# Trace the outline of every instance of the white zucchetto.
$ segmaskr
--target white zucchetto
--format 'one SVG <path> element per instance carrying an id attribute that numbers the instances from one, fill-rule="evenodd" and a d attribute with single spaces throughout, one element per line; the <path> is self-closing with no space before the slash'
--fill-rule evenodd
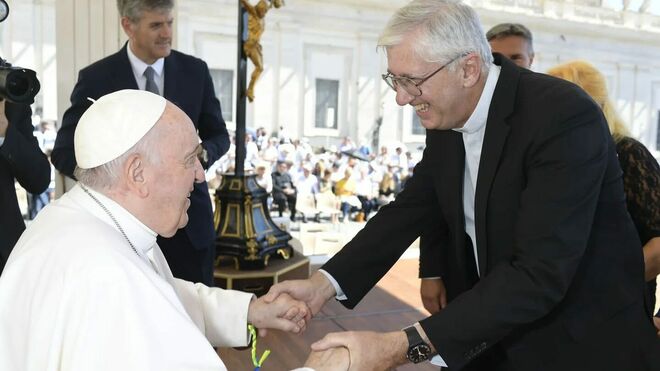
<path id="1" fill-rule="evenodd" d="M 165 109 L 167 100 L 161 96 L 147 91 L 126 89 L 114 92 L 101 97 L 92 104 L 81 117 L 75 131 L 74 140 L 75 155 L 78 167 L 82 169 L 91 169 L 107 163 L 121 156 L 142 139 L 161 117 Z"/>

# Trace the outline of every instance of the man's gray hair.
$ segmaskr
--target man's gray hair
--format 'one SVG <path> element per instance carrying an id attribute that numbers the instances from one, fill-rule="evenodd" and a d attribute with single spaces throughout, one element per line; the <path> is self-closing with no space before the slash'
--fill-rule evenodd
<path id="1" fill-rule="evenodd" d="M 117 7 L 121 17 L 127 17 L 131 22 L 136 23 L 140 20 L 143 11 L 171 11 L 174 6 L 174 0 L 117 0 Z"/>
<path id="2" fill-rule="evenodd" d="M 527 41 L 528 54 L 534 54 L 533 45 L 533 37 L 531 32 L 528 28 L 521 24 L 517 23 L 502 23 L 492 27 L 491 29 L 486 32 L 486 37 L 489 42 L 495 39 L 499 39 L 514 36 L 520 37 Z"/>
<path id="3" fill-rule="evenodd" d="M 160 131 L 157 124 L 147 132 L 144 137 L 122 155 L 115 159 L 102 165 L 88 169 L 83 169 L 76 166 L 74 173 L 75 178 L 81 183 L 89 187 L 98 191 L 105 190 L 109 190 L 116 186 L 121 177 L 122 168 L 129 157 L 135 154 L 142 155 L 143 160 L 150 164 L 157 164 L 160 160 L 160 151 L 159 147 L 160 137 Z"/>
<path id="4" fill-rule="evenodd" d="M 458 0 L 414 0 L 407 5 L 399 9 L 392 17 L 383 31 L 378 41 L 378 46 L 386 49 L 398 45 L 407 34 L 414 31 L 418 33 L 413 49 L 416 54 L 426 62 L 435 63 L 445 63 L 459 56 L 469 53 L 477 53 L 482 61 L 482 71 L 486 72 L 490 67 L 493 59 L 491 50 L 476 12 L 472 8 Z M 449 69 L 454 70 L 456 66 L 450 65 Z"/>

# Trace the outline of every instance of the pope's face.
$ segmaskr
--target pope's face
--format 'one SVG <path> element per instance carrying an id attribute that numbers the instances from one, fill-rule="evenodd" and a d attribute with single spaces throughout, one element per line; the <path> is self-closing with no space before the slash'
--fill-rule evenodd
<path id="1" fill-rule="evenodd" d="M 460 68 L 452 72 L 448 65 L 418 86 L 421 91 L 421 95 L 415 96 L 400 87 L 396 89 L 396 103 L 402 106 L 407 104 L 412 106 L 418 116 L 423 127 L 427 129 L 435 129 L 444 130 L 461 127 L 469 116 L 463 117 L 462 113 L 465 103 L 463 98 L 460 80 Z M 413 44 L 415 40 L 415 34 L 406 35 L 401 43 L 387 49 L 388 71 L 392 74 L 399 77 L 407 77 L 417 82 L 422 80 L 440 68 L 442 64 L 423 61 L 413 50 Z M 462 58 L 458 58 L 454 63 L 460 63 Z"/>
<path id="2" fill-rule="evenodd" d="M 155 232 L 164 237 L 172 237 L 178 229 L 183 228 L 188 222 L 187 211 L 191 203 L 190 196 L 194 188 L 194 182 L 204 182 L 204 171 L 198 158 L 201 148 L 197 134 L 191 121 L 184 112 L 168 102 L 168 106 L 161 120 L 157 125 L 163 125 L 160 140 L 160 161 L 153 165 L 154 183 L 150 190 L 150 202 L 156 222 Z"/>
<path id="3" fill-rule="evenodd" d="M 131 49 L 136 56 L 144 62 L 148 64 L 153 64 L 157 59 L 169 56 L 171 51 L 173 18 L 170 11 L 150 11 L 144 10 L 140 18 L 136 23 L 132 22 L 126 18 L 122 19 L 122 25 L 129 38 Z"/>

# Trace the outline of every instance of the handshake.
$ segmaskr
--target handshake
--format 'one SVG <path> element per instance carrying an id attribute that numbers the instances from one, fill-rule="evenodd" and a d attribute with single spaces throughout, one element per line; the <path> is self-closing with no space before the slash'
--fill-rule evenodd
<path id="1" fill-rule="evenodd" d="M 295 333 L 302 333 L 314 313 L 304 301 L 297 300 L 286 293 L 270 294 L 257 299 L 253 299 L 248 308 L 248 322 L 257 327 L 260 338 L 265 336 L 269 328 Z M 298 370 L 331 371 L 339 371 L 348 370 L 350 365 L 348 349 L 344 347 L 333 347 L 323 350 L 312 350 L 304 368 Z"/>
<path id="2" fill-rule="evenodd" d="M 385 333 L 351 331 L 326 334 L 324 338 L 311 345 L 312 350 L 305 364 L 306 368 L 296 370 L 330 371 L 386 369 L 406 363 L 405 352 L 408 345 L 407 338 L 403 331 L 396 331 Z M 316 315 L 327 301 L 336 295 L 335 289 L 323 273 L 316 272 L 309 279 L 285 281 L 274 285 L 266 295 L 252 301 L 249 308 L 248 321 L 258 328 L 260 336 L 265 336 L 265 328 L 270 328 L 297 333 L 304 331 L 309 320 Z M 380 352 L 373 352 L 373 344 L 379 344 Z"/>

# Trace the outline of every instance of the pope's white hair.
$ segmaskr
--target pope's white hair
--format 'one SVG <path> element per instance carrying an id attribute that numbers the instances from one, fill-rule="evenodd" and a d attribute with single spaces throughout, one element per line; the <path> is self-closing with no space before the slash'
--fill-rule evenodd
<path id="1" fill-rule="evenodd" d="M 76 166 L 74 173 L 75 178 L 81 183 L 97 191 L 113 189 L 121 178 L 121 174 L 123 166 L 130 156 L 137 154 L 141 155 L 143 160 L 151 164 L 159 163 L 160 159 L 159 145 L 161 137 L 158 122 L 133 146 L 120 156 L 102 165 L 88 169 L 83 169 Z"/>
<path id="2" fill-rule="evenodd" d="M 480 56 L 482 64 L 482 71 L 487 72 L 493 61 L 491 50 L 476 12 L 460 0 L 415 0 L 401 8 L 392 16 L 379 38 L 378 45 L 386 50 L 401 43 L 404 37 L 411 32 L 417 32 L 413 51 L 423 60 L 432 63 L 446 63 L 459 56 L 468 53 L 475 53 Z M 450 64 L 449 69 L 454 70 L 455 66 Z"/>

